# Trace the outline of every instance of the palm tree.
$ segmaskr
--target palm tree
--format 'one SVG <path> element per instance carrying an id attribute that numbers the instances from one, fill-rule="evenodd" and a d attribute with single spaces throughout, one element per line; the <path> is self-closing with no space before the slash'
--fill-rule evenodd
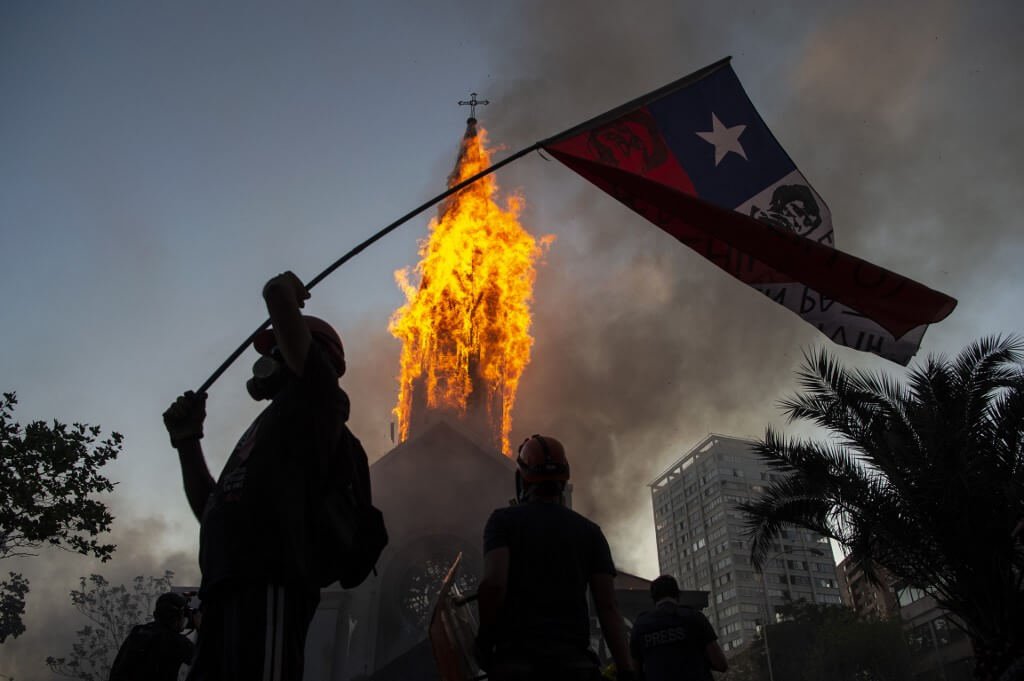
<path id="1" fill-rule="evenodd" d="M 781 402 L 790 421 L 808 421 L 828 431 L 827 438 L 788 438 L 770 428 L 755 448 L 763 459 L 785 475 L 771 484 L 761 498 L 741 505 L 752 542 L 751 557 L 757 568 L 764 562 L 774 538 L 786 524 L 814 530 L 837 541 L 872 580 L 881 580 L 875 566 L 883 566 L 903 585 L 922 589 L 957 617 L 975 650 L 976 679 L 995 679 L 1015 659 L 1024 654 L 1024 550 L 1012 534 L 1024 511 L 1024 341 L 1017 337 L 991 337 L 974 342 L 953 359 L 932 355 L 901 382 L 883 373 L 846 369 L 825 351 L 807 355 L 798 375 L 802 393 Z"/>

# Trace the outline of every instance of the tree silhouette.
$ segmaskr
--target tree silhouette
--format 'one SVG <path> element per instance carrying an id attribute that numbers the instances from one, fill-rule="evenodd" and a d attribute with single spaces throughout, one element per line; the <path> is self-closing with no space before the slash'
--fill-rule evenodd
<path id="1" fill-rule="evenodd" d="M 771 678 L 790 681 L 908 681 L 911 677 L 911 652 L 905 640 L 899 620 L 881 620 L 861 617 L 845 606 L 813 603 L 799 599 L 779 608 L 783 621 L 767 626 L 773 675 L 769 675 L 763 639 L 756 639 L 743 651 L 731 659 L 726 681 L 767 681 Z"/>
<path id="2" fill-rule="evenodd" d="M 73 643 L 71 652 L 60 658 L 46 657 L 46 665 L 56 673 L 83 681 L 106 681 L 118 649 L 133 627 L 151 619 L 157 597 L 171 590 L 173 572 L 167 570 L 162 577 L 135 576 L 130 587 L 123 585 L 112 586 L 103 576 L 94 574 L 88 578 L 80 577 L 80 590 L 72 590 L 70 594 L 72 605 L 91 622 L 77 632 L 77 641 Z"/>
<path id="3" fill-rule="evenodd" d="M 787 438 L 770 429 L 755 447 L 764 460 L 785 475 L 772 483 L 760 499 L 740 505 L 746 513 L 754 565 L 761 565 L 776 534 L 788 523 L 816 531 L 839 542 L 869 578 L 878 580 L 875 565 L 884 566 L 903 586 L 919 588 L 935 598 L 939 605 L 956 615 L 955 621 L 970 636 L 976 658 L 976 679 L 993 679 L 1024 652 L 1024 593 L 1024 550 L 1012 535 L 1024 505 L 1024 346 L 1018 337 L 978 339 L 953 359 L 935 355 L 909 372 L 904 383 L 882 373 L 845 369 L 825 351 L 807 357 L 798 375 L 803 392 L 782 403 L 791 421 L 808 421 L 828 431 L 828 438 Z"/>
<path id="4" fill-rule="evenodd" d="M 54 420 L 51 425 L 37 420 L 22 426 L 13 420 L 13 412 L 17 402 L 16 393 L 4 393 L 0 399 L 0 558 L 35 556 L 40 547 L 49 546 L 108 560 L 116 546 L 100 543 L 97 536 L 109 530 L 113 518 L 103 502 L 90 497 L 95 494 L 113 491 L 113 484 L 98 471 L 107 462 L 116 458 L 121 449 L 122 436 L 114 431 L 107 439 L 99 440 L 101 427 L 77 423 L 70 426 Z M 8 637 L 16 637 L 26 630 L 22 620 L 29 583 L 21 574 L 11 572 L 8 580 L 0 581 L 0 644 Z"/>

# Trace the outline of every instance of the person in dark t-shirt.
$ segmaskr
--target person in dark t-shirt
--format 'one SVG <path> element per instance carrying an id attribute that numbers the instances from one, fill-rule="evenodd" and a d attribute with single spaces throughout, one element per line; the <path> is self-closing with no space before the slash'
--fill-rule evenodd
<path id="1" fill-rule="evenodd" d="M 479 587 L 480 628 L 477 637 L 477 660 L 492 681 L 588 681 L 600 678 L 597 659 L 590 649 L 590 626 L 586 589 L 591 590 L 604 636 L 618 666 L 620 679 L 630 679 L 631 669 L 623 622 L 615 601 L 613 578 L 616 573 L 607 541 L 599 526 L 564 505 L 564 490 L 570 474 L 563 446 L 555 438 L 533 435 L 520 446 L 517 461 L 517 505 L 493 511 L 484 530 L 485 571 Z"/>
<path id="2" fill-rule="evenodd" d="M 655 604 L 654 610 L 642 613 L 634 623 L 630 639 L 630 651 L 639 674 L 646 681 L 709 681 L 712 677 L 711 670 L 723 672 L 729 669 L 723 653 L 717 642 L 717 636 L 708 619 L 699 611 L 679 604 L 680 592 L 676 581 L 671 575 L 662 575 L 651 583 L 651 594 Z"/>
<path id="3" fill-rule="evenodd" d="M 318 553 L 311 536 L 320 520 L 314 511 L 320 475 L 328 463 L 344 477 L 367 467 L 366 453 L 345 426 L 349 410 L 348 397 L 337 384 L 346 369 L 340 336 L 324 320 L 300 314 L 309 293 L 294 273 L 286 272 L 269 280 L 262 291 L 273 327 L 254 336 L 253 346 L 260 354 L 246 387 L 252 398 L 272 400 L 238 441 L 216 483 L 209 472 L 199 440 L 203 433 L 206 395 L 189 392 L 179 397 L 163 415 L 173 445 L 178 451 L 187 499 L 200 523 L 201 601 L 203 624 L 189 681 L 301 680 L 306 633 L 319 601 Z"/>
<path id="4" fill-rule="evenodd" d="M 111 668 L 108 681 L 176 681 L 181 664 L 191 664 L 195 650 L 194 643 L 181 633 L 187 624 L 186 609 L 189 600 L 181 594 L 170 592 L 161 595 L 156 602 L 153 615 L 154 621 L 133 627 L 119 649 Z"/>

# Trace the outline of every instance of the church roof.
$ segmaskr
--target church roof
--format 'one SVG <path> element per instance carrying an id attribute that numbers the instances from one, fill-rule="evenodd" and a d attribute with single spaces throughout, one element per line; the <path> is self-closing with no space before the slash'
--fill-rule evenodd
<path id="1" fill-rule="evenodd" d="M 433 463 L 446 454 L 472 457 L 491 462 L 506 472 L 514 472 L 515 466 L 511 459 L 494 450 L 489 450 L 473 440 L 460 429 L 445 419 L 439 419 L 416 437 L 399 444 L 371 465 L 371 477 L 390 475 L 393 468 L 404 466 L 407 459 L 416 457 L 413 463 L 421 463 L 419 457 L 433 455 Z"/>

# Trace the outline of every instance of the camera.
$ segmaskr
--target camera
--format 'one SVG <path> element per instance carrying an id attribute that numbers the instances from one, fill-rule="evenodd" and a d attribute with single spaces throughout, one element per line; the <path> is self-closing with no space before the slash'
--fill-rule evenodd
<path id="1" fill-rule="evenodd" d="M 181 611 L 182 616 L 185 620 L 185 624 L 184 628 L 187 630 L 197 630 L 200 624 L 201 616 L 198 608 L 191 608 L 191 601 L 197 596 L 197 592 L 193 591 L 187 591 L 180 594 L 188 600 Z"/>

